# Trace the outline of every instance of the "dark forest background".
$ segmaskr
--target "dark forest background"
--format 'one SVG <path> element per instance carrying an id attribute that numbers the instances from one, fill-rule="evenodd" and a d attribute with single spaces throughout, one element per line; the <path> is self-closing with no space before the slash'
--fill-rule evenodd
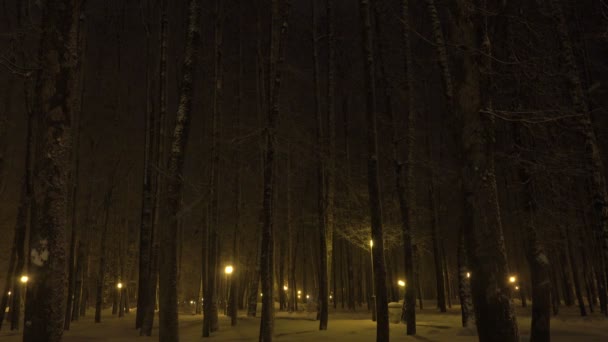
<path id="1" fill-rule="evenodd" d="M 492 149 L 497 198 L 509 273 L 517 274 L 523 299 L 533 293 L 527 251 L 531 216 L 535 233 L 548 258 L 554 296 L 570 305 L 584 297 L 588 310 L 605 301 L 607 224 L 598 213 L 606 209 L 605 198 L 598 198 L 596 165 L 587 137 L 593 133 L 601 164 L 608 162 L 608 63 L 608 4 L 598 0 L 508 1 L 507 8 L 479 10 L 480 22 L 493 21 L 490 52 L 476 51 L 476 58 L 487 58 L 492 66 L 481 70 L 482 116 L 491 118 L 494 134 L 483 148 Z M 333 256 L 329 285 L 336 303 L 369 301 L 364 290 L 371 285 L 369 258 L 370 222 L 368 195 L 367 89 L 358 2 L 333 0 L 335 15 L 328 19 L 325 1 L 316 1 L 315 18 L 320 80 L 315 84 L 311 1 L 292 1 L 278 117 L 273 207 L 276 288 L 287 282 L 288 262 L 295 262 L 297 288 L 317 297 L 320 247 L 318 160 L 335 180 Z M 459 275 L 458 244 L 469 218 L 463 208 L 462 135 L 470 134 L 451 113 L 458 112 L 459 90 L 467 71 L 451 59 L 474 47 L 458 45 L 464 31 L 458 31 L 457 0 L 409 1 L 411 69 L 406 70 L 403 37 L 402 1 L 373 1 L 372 16 L 379 170 L 389 302 L 403 299 L 396 281 L 405 277 L 401 216 L 395 180 L 394 162 L 406 160 L 412 171 L 407 180 L 413 189 L 411 226 L 418 282 L 424 298 L 436 298 L 446 291 L 450 304 L 458 302 Z M 267 97 L 271 1 L 221 1 L 223 15 L 217 17 L 217 2 L 202 1 L 200 60 L 196 69 L 189 141 L 185 155 L 178 235 L 178 298 L 181 303 L 199 299 L 202 266 L 213 196 L 209 196 L 214 134 L 213 107 L 217 82 L 221 82 L 221 96 L 217 110 L 217 220 L 219 268 L 231 262 L 239 272 L 240 307 L 245 307 L 248 288 L 259 270 L 259 235 L 261 224 Z M 161 1 L 115 0 L 88 0 L 79 15 L 82 43 L 79 95 L 82 107 L 78 121 L 77 171 L 74 227 L 82 241 L 88 241 L 87 261 L 91 269 L 84 281 L 93 293 L 103 230 L 107 225 L 107 287 L 122 279 L 134 295 L 137 288 L 147 112 L 159 111 L 159 49 Z M 34 102 L 42 12 L 41 1 L 1 0 L 0 9 L 0 285 L 5 283 L 26 168 L 27 121 Z M 167 130 L 172 132 L 179 99 L 187 29 L 188 1 L 169 1 L 167 9 Z M 454 99 L 447 99 L 435 19 L 441 24 L 453 77 Z M 329 41 L 326 29 L 331 18 L 335 32 L 335 69 L 328 64 Z M 221 80 L 216 77 L 218 17 L 222 31 Z M 329 103 L 327 74 L 335 75 L 335 97 Z M 165 163 L 152 163 L 153 174 L 166 175 Z M 317 103 L 325 136 L 317 137 Z M 415 128 L 408 146 L 408 125 L 413 121 Z M 330 103 L 336 112 L 333 121 L 327 121 Z M 581 107 L 575 95 L 578 86 L 585 106 Z M 329 129 L 334 133 L 333 148 L 326 139 Z M 162 142 L 168 147 L 172 134 L 167 133 Z M 591 126 L 581 124 L 582 117 L 590 118 Z M 238 260 L 234 259 L 235 228 Z M 429 3 L 438 11 L 433 19 Z"/>

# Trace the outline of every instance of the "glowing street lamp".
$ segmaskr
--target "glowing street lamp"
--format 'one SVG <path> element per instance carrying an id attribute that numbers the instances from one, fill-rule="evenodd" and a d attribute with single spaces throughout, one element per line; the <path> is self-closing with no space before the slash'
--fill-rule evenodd
<path id="1" fill-rule="evenodd" d="M 226 286 L 225 295 L 225 301 L 224 314 L 228 316 L 228 302 L 230 298 L 230 289 L 231 285 L 229 282 L 229 278 L 233 272 L 234 270 L 233 266 L 231 265 L 227 265 L 224 270 L 225 274 L 225 282 Z M 232 281 L 231 277 L 230 279 L 230 283 Z"/>
<path id="2" fill-rule="evenodd" d="M 9 296 L 13 293 L 11 291 L 8 291 L 8 296 Z"/>
<path id="3" fill-rule="evenodd" d="M 286 285 L 283 286 L 284 291 L 287 291 L 288 290 L 288 286 Z"/>
<path id="4" fill-rule="evenodd" d="M 510 276 L 509 279 L 509 283 L 514 284 L 517 280 L 516 276 Z"/>
<path id="5" fill-rule="evenodd" d="M 117 287 L 118 289 L 122 289 L 123 287 L 123 285 L 120 281 L 118 284 L 117 282 Z"/>
<path id="6" fill-rule="evenodd" d="M 401 280 L 398 280 L 398 285 L 401 287 L 405 287 L 406 284 L 405 281 Z"/>
<path id="7" fill-rule="evenodd" d="M 471 273 L 469 272 L 466 273 L 466 278 L 470 278 L 471 277 Z"/>
<path id="8" fill-rule="evenodd" d="M 25 275 L 23 275 L 22 277 L 21 275 L 20 282 L 25 284 L 26 283 L 29 281 L 29 277 Z"/>
<path id="9" fill-rule="evenodd" d="M 519 290 L 519 286 L 515 286 L 515 290 L 519 291 L 517 290 Z"/>
<path id="10" fill-rule="evenodd" d="M 310 299 L 310 296 L 308 295 L 306 295 L 306 299 Z"/>
<path id="11" fill-rule="evenodd" d="M 301 294 L 301 290 L 298 290 L 297 293 L 299 296 Z"/>
<path id="12" fill-rule="evenodd" d="M 371 265 L 370 263 L 372 278 L 372 302 L 373 300 L 372 307 L 372 321 L 376 322 L 376 298 L 375 293 L 374 272 L 374 265 L 373 248 L 374 242 L 373 244 L 373 239 L 370 239 L 369 243 L 370 247 L 370 253 Z"/>

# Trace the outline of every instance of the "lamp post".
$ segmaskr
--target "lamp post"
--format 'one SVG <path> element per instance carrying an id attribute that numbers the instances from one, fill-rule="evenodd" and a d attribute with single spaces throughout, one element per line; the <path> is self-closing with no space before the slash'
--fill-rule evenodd
<path id="1" fill-rule="evenodd" d="M 225 294 L 226 292 L 224 311 L 224 315 L 228 315 L 228 302 L 230 294 L 230 285 L 229 280 L 231 280 L 231 278 L 230 277 L 234 270 L 233 266 L 229 265 L 225 267 L 225 279 L 226 289 Z"/>
<path id="2" fill-rule="evenodd" d="M 376 322 L 376 300 L 375 293 L 374 272 L 374 268 L 373 247 L 373 240 L 372 238 L 369 242 L 370 247 L 371 267 L 371 273 L 372 277 L 371 281 L 372 287 L 372 317 L 372 321 Z"/>
<path id="3" fill-rule="evenodd" d="M 119 317 L 123 317 L 124 315 L 124 308 L 125 306 L 123 300 L 124 300 L 123 293 L 123 283 L 119 281 L 116 285 L 117 290 L 118 294 L 118 313 Z"/>

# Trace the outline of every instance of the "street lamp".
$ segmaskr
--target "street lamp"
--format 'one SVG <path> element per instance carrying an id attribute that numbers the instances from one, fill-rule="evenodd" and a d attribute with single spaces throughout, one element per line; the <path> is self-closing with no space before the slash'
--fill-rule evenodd
<path id="1" fill-rule="evenodd" d="M 373 248 L 374 242 L 373 244 L 373 239 L 370 239 L 369 243 L 370 247 L 371 266 L 372 282 L 372 321 L 376 322 L 376 302 L 375 291 L 374 272 L 374 263 L 373 252 Z"/>
<path id="2" fill-rule="evenodd" d="M 230 291 L 229 276 L 233 273 L 234 269 L 232 265 L 229 265 L 225 267 L 225 276 L 226 292 L 225 290 L 226 295 L 225 300 L 225 307 L 224 314 L 228 316 L 228 303 L 230 295 Z"/>
<path id="3" fill-rule="evenodd" d="M 406 284 L 405 281 L 401 280 L 398 280 L 398 285 L 401 287 L 405 287 Z"/>
<path id="4" fill-rule="evenodd" d="M 117 287 L 119 290 L 123 288 L 123 285 L 120 281 L 118 284 L 117 282 Z"/>
<path id="5" fill-rule="evenodd" d="M 509 283 L 514 284 L 517 280 L 516 276 L 513 276 L 513 275 L 509 277 Z"/>
<path id="6" fill-rule="evenodd" d="M 29 281 L 29 277 L 27 275 L 23 275 L 22 277 L 21 275 L 20 282 L 24 284 L 25 284 Z"/>
<path id="7" fill-rule="evenodd" d="M 471 273 L 470 272 L 466 272 L 466 278 L 470 278 L 471 277 Z"/>
<path id="8" fill-rule="evenodd" d="M 283 286 L 284 291 L 287 291 L 288 290 L 288 286 L 286 285 Z"/>

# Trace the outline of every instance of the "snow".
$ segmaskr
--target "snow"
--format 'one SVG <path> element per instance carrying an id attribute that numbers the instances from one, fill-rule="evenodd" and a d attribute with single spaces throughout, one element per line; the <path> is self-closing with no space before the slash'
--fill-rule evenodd
<path id="1" fill-rule="evenodd" d="M 366 342 L 375 340 L 375 323 L 371 321 L 369 314 L 362 308 L 360 313 L 331 312 L 327 331 L 318 331 L 318 322 L 314 320 L 315 313 L 303 312 L 295 313 L 277 312 L 275 323 L 275 336 L 277 341 L 292 341 L 296 342 L 315 341 L 331 341 Z M 452 341 L 477 341 L 474 324 L 469 328 L 460 328 L 460 316 L 458 306 L 454 307 L 444 314 L 438 313 L 433 302 L 426 302 L 427 309 L 417 313 L 417 327 L 418 333 L 416 337 L 405 336 L 405 324 L 390 324 L 392 341 L 433 341 L 437 342 Z M 153 338 L 140 337 L 134 327 L 134 311 L 122 318 L 112 316 L 110 311 L 105 311 L 100 324 L 94 324 L 92 313 L 80 321 L 73 323 L 70 331 L 65 332 L 63 342 L 95 341 L 99 342 L 158 341 L 158 328 L 153 329 Z M 576 307 L 567 308 L 562 306 L 560 314 L 551 320 L 552 342 L 587 341 L 608 341 L 608 319 L 596 313 L 585 318 L 578 317 Z M 259 318 L 240 317 L 236 327 L 231 327 L 229 318 L 220 315 L 220 330 L 213 334 L 211 340 L 216 341 L 253 341 L 258 340 Z M 202 341 L 202 316 L 183 313 L 180 316 L 180 341 Z M 530 308 L 517 307 L 518 320 L 523 341 L 529 341 Z M 0 334 L 0 341 L 7 342 L 21 341 L 20 333 L 3 330 Z"/>

